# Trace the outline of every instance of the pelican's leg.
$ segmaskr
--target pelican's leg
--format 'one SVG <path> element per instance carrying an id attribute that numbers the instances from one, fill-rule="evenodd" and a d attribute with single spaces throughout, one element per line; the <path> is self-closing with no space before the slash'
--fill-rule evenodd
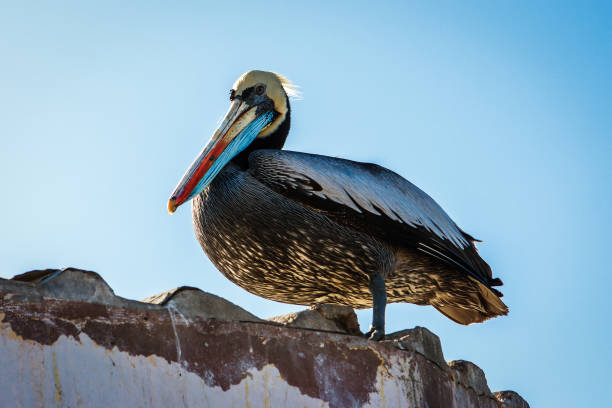
<path id="1" fill-rule="evenodd" d="M 373 315 L 372 324 L 366 336 L 372 340 L 381 340 L 385 334 L 385 311 L 387 300 L 385 281 L 381 274 L 377 273 L 371 277 L 369 285 L 373 301 Z"/>

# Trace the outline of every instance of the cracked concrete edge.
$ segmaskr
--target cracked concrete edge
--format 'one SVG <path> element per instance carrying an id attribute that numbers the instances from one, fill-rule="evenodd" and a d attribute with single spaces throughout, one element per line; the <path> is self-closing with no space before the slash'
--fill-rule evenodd
<path id="1" fill-rule="evenodd" d="M 357 317 L 353 309 L 347 306 L 321 304 L 319 305 L 314 305 L 305 310 L 297 312 L 277 316 L 267 319 L 268 322 L 273 322 L 288 327 L 322 331 L 355 335 L 362 335 L 359 325 Z"/>
<path id="2" fill-rule="evenodd" d="M 485 395 L 490 396 L 494 395 L 490 391 L 484 371 L 474 363 L 463 360 L 455 360 L 448 362 L 448 366 L 457 374 L 457 381 L 467 388 L 471 388 L 479 395 Z"/>
<path id="3" fill-rule="evenodd" d="M 501 403 L 503 408 L 530 408 L 530 406 L 519 394 L 514 391 L 508 390 L 495 392 L 493 394 L 499 403 Z"/>
<path id="4" fill-rule="evenodd" d="M 180 312 L 185 318 L 192 319 L 215 319 L 231 321 L 252 322 L 256 322 L 260 323 L 264 321 L 246 310 L 223 298 L 196 288 L 187 286 L 183 286 L 143 299 L 142 302 L 173 308 Z"/>
<path id="5" fill-rule="evenodd" d="M 436 364 L 443 370 L 448 372 L 449 368 L 444 357 L 440 339 L 438 336 L 426 328 L 418 326 L 414 328 L 400 331 L 387 335 L 383 341 L 403 350 L 411 350 L 417 352 Z"/>
<path id="6" fill-rule="evenodd" d="M 55 269 L 35 270 L 18 275 L 10 279 L 0 279 L 0 290 L 11 293 L 12 300 L 27 302 L 39 302 L 45 298 L 57 299 L 93 303 L 137 309 L 166 309 L 170 306 L 185 316 L 194 319 L 198 318 L 234 321 L 264 322 L 263 320 L 227 300 L 199 289 L 185 286 L 173 289 L 147 298 L 142 301 L 128 299 L 115 295 L 114 291 L 98 273 L 71 267 L 62 269 Z"/>
<path id="7" fill-rule="evenodd" d="M 318 305 L 299 312 L 278 316 L 265 320 L 261 319 L 242 308 L 223 298 L 189 286 L 178 287 L 146 298 L 141 301 L 126 299 L 116 295 L 112 289 L 98 273 L 70 267 L 71 268 L 36 270 L 17 275 L 11 279 L 0 278 L 0 291 L 7 293 L 11 300 L 21 302 L 41 302 L 46 298 L 93 303 L 124 307 L 132 309 L 145 309 L 149 310 L 172 309 L 186 319 L 215 319 L 229 321 L 261 323 L 292 328 L 355 335 L 359 333 L 356 315 L 350 307 L 327 305 Z M 483 370 L 471 362 L 462 360 L 445 362 L 439 337 L 424 327 L 417 327 L 389 334 L 382 343 L 401 350 L 408 350 L 418 353 L 436 365 L 465 387 L 497 400 L 505 408 L 524 408 L 529 406 L 520 395 L 512 391 L 502 391 L 493 393 L 489 390 Z"/>

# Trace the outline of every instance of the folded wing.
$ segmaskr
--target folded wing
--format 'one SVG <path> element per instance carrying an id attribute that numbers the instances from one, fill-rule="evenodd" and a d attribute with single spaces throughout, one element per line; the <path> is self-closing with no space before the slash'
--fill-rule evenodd
<path id="1" fill-rule="evenodd" d="M 249 166 L 254 177 L 272 189 L 306 206 L 329 216 L 336 221 L 361 231 L 399 245 L 407 245 L 458 268 L 488 287 L 501 285 L 500 279 L 492 279 L 491 269 L 478 254 L 474 243 L 475 239 L 461 230 L 435 201 L 423 191 L 396 173 L 377 165 L 324 156 L 280 150 L 257 150 L 249 155 Z M 496 295 L 502 294 L 492 289 Z"/>

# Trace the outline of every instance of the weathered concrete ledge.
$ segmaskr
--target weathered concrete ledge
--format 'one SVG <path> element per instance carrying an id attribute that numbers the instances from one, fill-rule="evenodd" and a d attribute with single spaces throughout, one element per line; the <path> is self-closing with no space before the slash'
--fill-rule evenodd
<path id="1" fill-rule="evenodd" d="M 62 270 L 31 271 L 8 280 L 0 278 L 0 358 L 3 362 L 0 377 L 0 395 L 6 400 L 23 407 L 58 406 L 229 407 L 233 406 L 262 407 L 492 407 L 522 408 L 530 406 L 513 391 L 490 392 L 483 370 L 466 361 L 445 362 L 439 338 L 426 329 L 418 327 L 389 335 L 384 342 L 371 342 L 360 335 L 356 317 L 350 308 L 322 305 L 297 313 L 263 320 L 226 300 L 195 288 L 183 287 L 150 297 L 140 302 L 117 297 L 98 273 L 69 268 Z"/>

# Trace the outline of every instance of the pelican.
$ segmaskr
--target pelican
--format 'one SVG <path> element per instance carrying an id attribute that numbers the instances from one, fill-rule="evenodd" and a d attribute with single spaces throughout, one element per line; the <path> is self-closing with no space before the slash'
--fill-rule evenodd
<path id="1" fill-rule="evenodd" d="M 285 303 L 308 305 L 324 303 L 346 305 L 356 308 L 373 308 L 372 324 L 366 336 L 373 340 L 383 339 L 385 331 L 385 309 L 388 302 L 407 302 L 419 305 L 430 305 L 455 322 L 466 325 L 509 313 L 501 298 L 502 294 L 493 286 L 502 286 L 501 279 L 492 277 L 491 268 L 478 254 L 475 244 L 477 240 L 459 228 L 431 197 L 401 176 L 378 165 L 312 154 L 282 150 L 290 128 L 291 109 L 289 97 L 295 95 L 295 88 L 285 77 L 272 72 L 253 70 L 242 75 L 229 91 L 230 107 L 220 125 L 180 181 L 167 204 L 171 214 L 181 205 L 192 199 L 192 214 L 195 232 L 201 247 L 219 271 L 235 284 L 258 296 Z"/>

